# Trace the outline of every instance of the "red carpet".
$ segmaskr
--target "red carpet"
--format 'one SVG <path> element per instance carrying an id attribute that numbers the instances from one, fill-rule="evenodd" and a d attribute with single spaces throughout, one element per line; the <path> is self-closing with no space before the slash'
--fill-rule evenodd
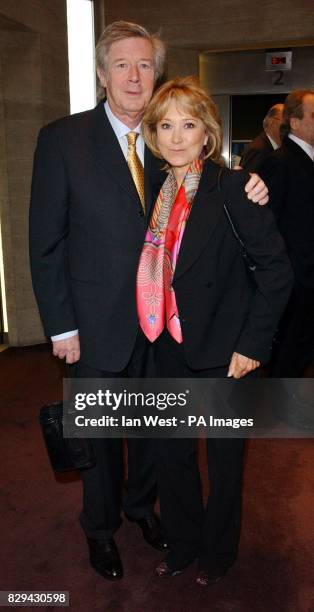
<path id="1" fill-rule="evenodd" d="M 0 500 L 1 504 L 1 563 L 0 590 L 70 590 L 70 606 L 73 611 L 137 612 L 314 612 L 314 440 L 254 440 L 249 442 L 245 472 L 242 537 L 238 562 L 221 583 L 202 591 L 194 585 L 195 567 L 191 568 L 181 576 L 163 581 L 154 576 L 154 568 L 162 556 L 145 544 L 136 525 L 123 524 L 116 537 L 124 563 L 125 577 L 121 582 L 112 584 L 99 577 L 89 566 L 84 536 L 78 524 L 81 492 L 80 479 L 74 474 L 56 478 L 51 470 L 42 441 L 37 416 L 41 405 L 61 398 L 61 369 L 57 361 L 51 357 L 47 345 L 20 349 L 9 349 L 0 354 L 1 472 Z M 203 447 L 200 465 L 205 467 Z"/>

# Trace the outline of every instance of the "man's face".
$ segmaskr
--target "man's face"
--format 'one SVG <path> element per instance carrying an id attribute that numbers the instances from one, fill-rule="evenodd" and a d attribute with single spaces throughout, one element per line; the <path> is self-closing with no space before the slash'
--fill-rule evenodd
<path id="1" fill-rule="evenodd" d="M 135 127 L 140 121 L 153 92 L 154 82 L 154 51 L 152 45 L 147 39 L 138 37 L 131 37 L 113 43 L 110 48 L 108 55 L 107 66 L 105 73 L 98 71 L 98 75 L 102 86 L 106 88 L 106 93 L 108 102 L 113 113 L 123 122 L 131 128 Z"/>
<path id="2" fill-rule="evenodd" d="M 309 94 L 304 97 L 303 102 L 303 119 L 293 118 L 290 120 L 291 132 L 296 136 L 313 146 L 314 146 L 314 94 Z"/>

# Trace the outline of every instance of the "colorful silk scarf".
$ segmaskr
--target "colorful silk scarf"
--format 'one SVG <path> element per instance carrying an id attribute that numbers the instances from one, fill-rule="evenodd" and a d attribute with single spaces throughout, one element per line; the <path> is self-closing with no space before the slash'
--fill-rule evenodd
<path id="1" fill-rule="evenodd" d="M 136 287 L 138 316 L 140 325 L 144 333 L 151 342 L 155 341 L 166 326 L 172 337 L 180 344 L 183 339 L 175 295 L 172 285 L 172 281 L 185 228 L 199 183 L 204 161 L 198 159 L 193 162 L 188 169 L 182 184 L 177 193 L 177 183 L 173 171 L 171 170 L 161 189 L 156 202 L 145 238 L 138 269 Z"/>

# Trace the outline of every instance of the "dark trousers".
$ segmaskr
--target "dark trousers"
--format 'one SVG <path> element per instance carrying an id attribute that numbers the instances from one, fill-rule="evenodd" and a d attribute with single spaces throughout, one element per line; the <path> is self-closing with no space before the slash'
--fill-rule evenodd
<path id="1" fill-rule="evenodd" d="M 310 365 L 314 357 L 314 289 L 300 286 L 296 284 L 284 314 L 280 322 L 271 360 L 271 376 L 275 378 L 285 377 L 288 378 L 294 378 L 301 377 L 304 373 L 305 368 Z"/>
<path id="2" fill-rule="evenodd" d="M 153 442 L 149 439 L 128 439 L 127 443 L 128 453 L 128 476 L 125 488 L 125 494 L 122 498 L 124 474 L 124 461 L 123 457 L 124 443 L 123 439 L 104 439 L 96 438 L 91 440 L 96 459 L 95 467 L 81 472 L 83 484 L 83 507 L 80 517 L 80 521 L 87 537 L 99 539 L 109 539 L 121 524 L 121 507 L 130 518 L 138 519 L 152 515 L 157 493 Z M 80 362 L 76 366 L 76 376 L 82 378 L 116 378 L 141 377 L 146 374 L 147 364 L 150 358 L 149 353 L 150 347 L 143 334 L 139 332 L 135 347 L 129 363 L 122 372 L 116 373 L 94 369 Z"/>
<path id="3" fill-rule="evenodd" d="M 233 564 L 236 558 L 240 533 L 241 513 L 241 499 L 244 443 L 242 439 L 219 439 L 207 438 L 207 446 L 208 468 L 210 491 L 205 511 L 203 507 L 201 485 L 198 464 L 196 439 L 156 439 L 156 456 L 158 487 L 160 499 L 161 516 L 171 550 L 168 560 L 169 565 L 173 567 L 184 566 L 198 556 L 200 567 L 204 569 L 223 571 Z M 157 374 L 161 377 L 190 378 L 199 377 L 218 378 L 227 376 L 228 366 L 199 371 L 191 370 L 187 365 L 184 352 L 184 346 L 176 343 L 165 331 L 156 343 L 156 360 Z"/>

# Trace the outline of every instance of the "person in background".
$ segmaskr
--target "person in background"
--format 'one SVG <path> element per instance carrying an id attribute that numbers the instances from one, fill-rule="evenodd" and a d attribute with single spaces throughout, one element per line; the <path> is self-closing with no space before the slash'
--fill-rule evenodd
<path id="1" fill-rule="evenodd" d="M 280 126 L 283 119 L 283 109 L 284 105 L 279 103 L 272 106 L 267 113 L 263 121 L 263 130 L 247 147 L 240 162 L 241 167 L 251 172 L 257 172 L 267 157 L 280 146 L 281 142 L 280 130 Z"/>
<path id="2" fill-rule="evenodd" d="M 282 146 L 267 159 L 259 169 L 270 188 L 270 204 L 276 218 L 279 229 L 285 241 L 295 276 L 294 288 L 277 333 L 271 365 L 271 376 L 276 377 L 301 377 L 314 358 L 314 162 L 314 90 L 293 90 L 285 100 L 282 127 L 281 125 Z"/>
<path id="3" fill-rule="evenodd" d="M 116 378 L 139 377 L 147 375 L 149 344 L 138 323 L 135 294 L 136 272 L 152 203 L 165 177 L 160 163 L 145 145 L 141 133 L 141 120 L 157 80 L 163 72 L 165 50 L 162 41 L 140 25 L 123 21 L 111 23 L 102 33 L 96 48 L 97 73 L 105 99 L 101 100 L 95 109 L 55 121 L 41 130 L 35 155 L 30 214 L 30 251 L 33 285 L 46 335 L 52 337 L 53 354 L 71 364 L 76 363 L 76 376 L 82 378 Z M 92 439 L 96 460 L 95 467 L 82 471 L 83 489 L 83 506 L 80 521 L 87 539 L 92 567 L 106 579 L 115 580 L 123 576 L 123 566 L 113 537 L 121 523 L 122 507 L 127 518 L 138 524 L 146 541 L 157 550 L 165 550 L 166 544 L 154 506 L 156 499 L 156 479 L 151 440 L 129 439 L 128 444 L 128 476 L 125 496 L 122 502 L 123 466 L 123 439 Z M 254 174 L 244 187 L 250 200 L 266 203 L 268 199 L 264 183 Z"/>
<path id="4" fill-rule="evenodd" d="M 193 78 L 178 78 L 164 84 L 156 93 L 146 109 L 142 124 L 145 141 L 155 156 L 165 160 L 168 174 L 156 200 L 146 234 L 137 275 L 137 306 L 140 325 L 147 338 L 155 344 L 157 375 L 163 378 L 209 378 L 232 377 L 238 379 L 253 374 L 269 357 L 274 331 L 289 296 L 292 284 L 291 266 L 271 210 L 248 202 L 243 188 L 247 180 L 247 172 L 222 169 L 220 119 L 213 101 Z M 243 440 L 238 438 L 207 438 L 207 445 L 210 491 L 204 515 L 195 439 L 156 439 L 158 483 L 162 519 L 170 549 L 166 558 L 156 569 L 160 578 L 178 575 L 197 558 L 199 562 L 197 584 L 205 586 L 219 581 L 236 560 L 240 531 Z M 256 265 L 254 287 L 250 283 L 241 252 L 224 207 L 224 203 L 250 258 Z"/>

